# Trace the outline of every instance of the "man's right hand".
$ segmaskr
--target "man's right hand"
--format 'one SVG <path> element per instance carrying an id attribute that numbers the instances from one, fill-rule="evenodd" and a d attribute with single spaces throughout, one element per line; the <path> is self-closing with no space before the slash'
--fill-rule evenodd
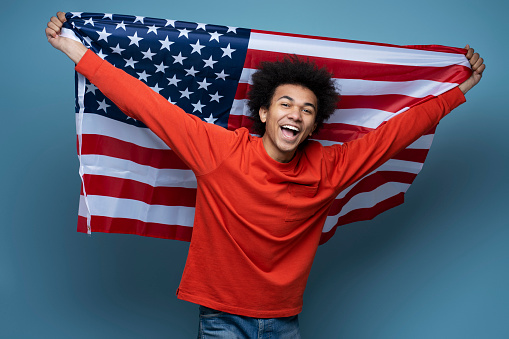
<path id="1" fill-rule="evenodd" d="M 77 64 L 88 49 L 82 44 L 74 40 L 60 36 L 61 30 L 63 24 L 66 20 L 64 12 L 57 12 L 56 16 L 51 17 L 50 21 L 49 21 L 45 30 L 45 33 L 49 43 L 55 48 L 61 51 L 67 55 L 73 61 Z"/>

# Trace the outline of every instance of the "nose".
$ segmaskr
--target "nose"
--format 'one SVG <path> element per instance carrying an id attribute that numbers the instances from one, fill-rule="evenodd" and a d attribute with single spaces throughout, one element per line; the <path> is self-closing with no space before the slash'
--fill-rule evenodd
<path id="1" fill-rule="evenodd" d="M 300 108 L 296 106 L 294 106 L 288 116 L 290 118 L 295 121 L 301 121 L 302 119 L 302 112 Z"/>

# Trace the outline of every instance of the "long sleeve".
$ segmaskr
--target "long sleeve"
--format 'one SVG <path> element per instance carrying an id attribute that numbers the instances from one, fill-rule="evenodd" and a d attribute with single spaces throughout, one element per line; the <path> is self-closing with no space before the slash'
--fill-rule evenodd
<path id="1" fill-rule="evenodd" d="M 169 102 L 142 82 L 98 57 L 94 52 L 88 50 L 76 67 L 76 71 L 82 74 L 91 82 L 123 112 L 134 119 L 142 121 L 149 128 L 177 153 L 182 160 L 198 175 L 211 171 L 221 163 L 230 151 L 237 138 L 237 133 L 229 131 L 219 126 L 206 123 L 197 117 L 186 113 L 181 109 Z"/>
<path id="2" fill-rule="evenodd" d="M 340 146 L 325 147 L 325 156 L 335 160 L 328 169 L 329 179 L 338 189 L 343 189 L 384 163 L 400 151 L 412 143 L 432 128 L 437 125 L 440 120 L 451 111 L 465 101 L 464 95 L 459 88 L 455 87 L 449 91 L 415 106 L 391 119 L 386 123 L 363 137 L 344 144 Z"/>

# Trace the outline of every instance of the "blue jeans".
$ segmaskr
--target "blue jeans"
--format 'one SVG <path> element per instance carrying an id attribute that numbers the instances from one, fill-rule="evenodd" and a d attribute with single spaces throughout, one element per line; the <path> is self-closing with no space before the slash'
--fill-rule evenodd
<path id="1" fill-rule="evenodd" d="M 198 339 L 218 338 L 225 339 L 270 339 L 300 339 L 299 324 L 297 315 L 289 317 L 275 318 L 255 318 L 237 315 L 219 311 L 202 306 L 200 306 L 200 319 Z"/>

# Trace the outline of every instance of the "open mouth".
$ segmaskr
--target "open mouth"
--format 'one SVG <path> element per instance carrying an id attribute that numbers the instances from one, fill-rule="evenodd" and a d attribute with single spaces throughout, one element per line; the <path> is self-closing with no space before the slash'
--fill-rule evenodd
<path id="1" fill-rule="evenodd" d="M 300 131 L 297 127 L 289 125 L 283 125 L 282 127 L 281 125 L 281 130 L 284 137 L 288 139 L 292 139 L 295 138 Z"/>

